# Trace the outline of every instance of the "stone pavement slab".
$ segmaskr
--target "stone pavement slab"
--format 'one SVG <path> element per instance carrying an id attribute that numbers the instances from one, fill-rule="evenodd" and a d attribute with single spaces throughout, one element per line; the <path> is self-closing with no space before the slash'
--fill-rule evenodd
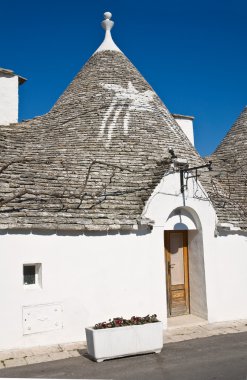
<path id="1" fill-rule="evenodd" d="M 62 351 L 64 352 L 50 353 L 49 356 L 52 360 L 59 360 L 69 358 L 70 356 L 67 351 Z"/>
<path id="2" fill-rule="evenodd" d="M 77 343 L 72 343 L 60 344 L 59 346 L 62 351 L 69 351 L 81 349 L 85 349 L 86 347 L 86 343 L 84 342 L 75 342 Z"/>
<path id="3" fill-rule="evenodd" d="M 14 358 L 14 352 L 12 351 L 7 350 L 5 351 L 0 351 L 0 362 L 2 362 L 7 359 Z"/>
<path id="4" fill-rule="evenodd" d="M 72 351 L 73 350 L 69 351 L 68 352 L 69 357 L 77 357 L 82 355 L 80 353 L 79 350 L 74 350 Z M 85 345 L 84 347 L 84 351 L 86 349 Z"/>
<path id="5" fill-rule="evenodd" d="M 53 353 L 58 353 L 63 351 L 60 345 L 53 345 L 51 346 L 41 346 L 32 348 L 31 350 L 33 354 L 33 355 L 37 355 Z"/>
<path id="6" fill-rule="evenodd" d="M 6 368 L 13 367 L 21 366 L 26 365 L 28 364 L 25 358 L 18 358 L 14 359 L 9 359 L 4 361 L 4 365 Z"/>
<path id="7" fill-rule="evenodd" d="M 41 363 L 49 361 L 50 361 L 54 360 L 48 355 L 44 354 L 42 355 L 38 355 L 30 356 L 26 357 L 27 364 L 32 364 Z"/>

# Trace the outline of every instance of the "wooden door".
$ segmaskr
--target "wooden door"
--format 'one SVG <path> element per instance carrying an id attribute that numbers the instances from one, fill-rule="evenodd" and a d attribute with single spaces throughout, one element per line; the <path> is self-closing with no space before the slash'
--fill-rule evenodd
<path id="1" fill-rule="evenodd" d="M 168 309 L 168 316 L 176 316 L 180 315 L 189 314 L 190 310 L 189 303 L 189 281 L 188 258 L 188 231 L 165 231 L 165 249 L 166 263 L 167 285 Z"/>

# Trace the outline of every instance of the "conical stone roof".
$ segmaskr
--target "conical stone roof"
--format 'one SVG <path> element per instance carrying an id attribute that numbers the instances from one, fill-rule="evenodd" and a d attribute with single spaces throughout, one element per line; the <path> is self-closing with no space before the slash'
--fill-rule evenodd
<path id="1" fill-rule="evenodd" d="M 236 167 L 240 165 L 243 166 L 243 163 L 247 161 L 247 105 L 241 113 L 223 140 L 217 148 L 213 155 L 215 157 L 223 161 L 227 161 Z"/>
<path id="2" fill-rule="evenodd" d="M 122 52 L 107 44 L 90 58 L 50 111 L 45 115 L 20 124 L 0 128 L 1 161 L 0 166 L 1 195 L 0 202 L 0 227 L 8 229 L 40 229 L 81 231 L 130 230 L 137 227 L 145 204 L 157 184 L 170 169 L 171 157 L 168 149 L 173 148 L 177 156 L 188 160 L 191 165 L 202 164 L 202 160 L 167 109 L 150 86 Z"/>
<path id="3" fill-rule="evenodd" d="M 234 228 L 246 230 L 247 228 L 247 170 L 246 166 L 247 158 L 247 108 L 246 106 L 223 140 L 211 157 L 214 169 L 218 174 L 217 179 L 215 179 L 213 184 L 214 188 L 214 195 L 216 196 L 220 185 L 224 190 L 224 192 L 216 203 L 218 218 L 221 223 L 232 224 Z"/>

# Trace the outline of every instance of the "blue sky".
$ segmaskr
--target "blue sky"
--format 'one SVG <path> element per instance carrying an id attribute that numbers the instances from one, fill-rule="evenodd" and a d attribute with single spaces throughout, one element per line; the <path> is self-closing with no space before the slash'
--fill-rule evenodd
<path id="1" fill-rule="evenodd" d="M 104 33 L 100 25 L 105 11 L 112 11 L 115 24 L 112 32 L 115 42 L 149 82 L 171 112 L 195 116 L 195 137 L 197 150 L 203 155 L 211 153 L 222 139 L 247 102 L 247 29 L 246 24 L 247 2 L 243 0 L 172 1 L 158 0 L 149 1 L 119 0 L 0 0 L 0 22 L 1 42 L 0 67 L 8 68 L 27 78 L 28 82 L 20 87 L 20 120 L 27 119 L 48 112 L 54 103 L 82 66 L 90 57 L 102 41 Z"/>

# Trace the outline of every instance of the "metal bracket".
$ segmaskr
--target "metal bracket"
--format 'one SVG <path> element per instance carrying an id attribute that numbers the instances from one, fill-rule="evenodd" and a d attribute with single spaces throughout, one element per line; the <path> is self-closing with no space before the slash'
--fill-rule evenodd
<path id="1" fill-rule="evenodd" d="M 195 167 L 189 168 L 180 169 L 180 187 L 181 193 L 184 193 L 184 190 L 187 189 L 187 183 L 189 179 L 194 178 L 197 180 L 200 175 L 199 173 L 198 175 L 198 169 L 207 168 L 210 172 L 212 169 L 212 161 L 208 161 L 210 162 L 207 164 Z M 195 171 L 195 175 L 189 175 L 190 172 L 193 172 L 191 171 Z M 186 184 L 184 183 L 184 179 L 186 179 Z"/>

